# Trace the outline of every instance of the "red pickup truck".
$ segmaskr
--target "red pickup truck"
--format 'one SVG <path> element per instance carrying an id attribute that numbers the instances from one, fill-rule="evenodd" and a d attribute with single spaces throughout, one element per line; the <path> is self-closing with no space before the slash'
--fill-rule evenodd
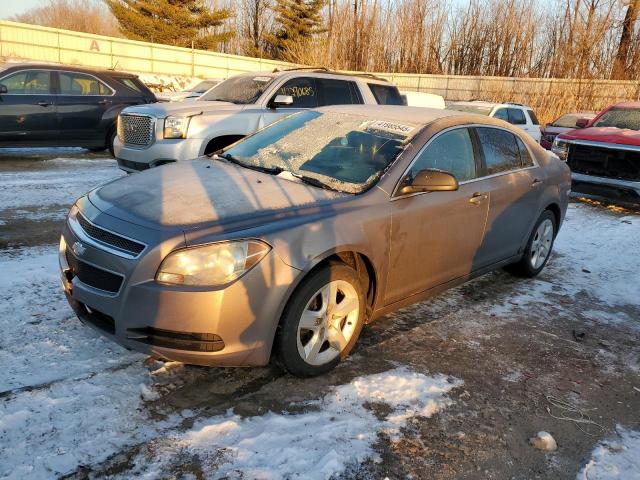
<path id="1" fill-rule="evenodd" d="M 558 135 L 555 139 L 551 150 L 567 163 L 572 172 L 573 190 L 589 194 L 624 197 L 640 200 L 640 102 L 625 102 L 612 105 L 608 107 L 591 120 L 581 119 L 575 124 L 579 127 L 584 127 Z"/>

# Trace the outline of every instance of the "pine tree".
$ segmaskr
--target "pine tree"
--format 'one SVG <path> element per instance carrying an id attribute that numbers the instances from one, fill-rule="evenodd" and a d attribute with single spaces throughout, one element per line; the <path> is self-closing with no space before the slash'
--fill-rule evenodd
<path id="1" fill-rule="evenodd" d="M 273 57 L 280 59 L 288 60 L 287 52 L 293 45 L 309 41 L 314 35 L 325 31 L 322 27 L 323 19 L 321 12 L 327 0 L 277 0 L 273 10 L 276 15 L 276 28 L 274 32 L 265 34 L 264 39 Z"/>
<path id="2" fill-rule="evenodd" d="M 121 31 L 127 38 L 184 47 L 192 47 L 203 49 L 212 49 L 233 36 L 233 32 L 227 31 L 215 32 L 214 29 L 223 25 L 225 21 L 233 15 L 226 9 L 213 10 L 207 7 L 204 0 L 105 0 L 109 8 L 118 21 Z"/>

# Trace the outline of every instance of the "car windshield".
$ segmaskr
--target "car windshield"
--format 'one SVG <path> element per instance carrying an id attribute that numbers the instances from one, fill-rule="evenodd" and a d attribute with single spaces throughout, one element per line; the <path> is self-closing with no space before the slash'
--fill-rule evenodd
<path id="1" fill-rule="evenodd" d="M 305 111 L 290 116 L 258 132 L 225 151 L 220 156 L 249 168 L 261 170 L 306 182 L 316 186 L 353 194 L 361 193 L 374 184 L 404 148 L 407 143 L 419 130 L 419 125 L 403 122 L 387 121 L 383 118 L 332 112 Z"/>
<path id="2" fill-rule="evenodd" d="M 596 122 L 594 122 L 593 126 L 598 127 L 613 127 L 623 129 L 640 130 L 640 109 L 620 108 L 612 108 L 601 115 Z"/>
<path id="3" fill-rule="evenodd" d="M 199 93 L 201 94 L 205 92 L 220 82 L 214 81 L 202 81 L 192 88 L 188 90 L 185 90 L 185 92 L 190 92 Z"/>
<path id="4" fill-rule="evenodd" d="M 451 104 L 446 109 L 459 111 L 469 113 L 484 115 L 489 115 L 494 107 L 492 106 L 473 105 L 461 104 Z"/>
<path id="5" fill-rule="evenodd" d="M 562 116 L 552 123 L 552 126 L 556 127 L 567 128 L 576 128 L 576 121 L 580 118 L 584 118 L 579 114 L 567 114 Z"/>
<path id="6" fill-rule="evenodd" d="M 230 78 L 218 84 L 206 94 L 199 98 L 202 101 L 220 101 L 238 104 L 248 104 L 255 103 L 273 79 L 271 76 L 245 76 L 244 75 Z"/>

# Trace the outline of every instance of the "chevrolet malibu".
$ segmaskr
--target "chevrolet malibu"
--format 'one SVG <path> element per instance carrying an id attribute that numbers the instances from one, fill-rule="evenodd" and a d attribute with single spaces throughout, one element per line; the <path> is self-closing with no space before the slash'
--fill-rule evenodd
<path id="1" fill-rule="evenodd" d="M 68 215 L 60 244 L 61 279 L 70 304 L 80 319 L 123 346 L 160 358 L 211 366 L 264 365 L 274 360 L 294 375 L 311 376 L 329 371 L 352 350 L 365 323 L 499 267 L 529 278 L 543 270 L 566 211 L 571 178 L 568 166 L 520 130 L 494 118 L 444 110 L 385 106 L 343 106 L 304 111 L 285 118 L 214 155 L 153 169 L 111 182 L 78 199 Z"/>

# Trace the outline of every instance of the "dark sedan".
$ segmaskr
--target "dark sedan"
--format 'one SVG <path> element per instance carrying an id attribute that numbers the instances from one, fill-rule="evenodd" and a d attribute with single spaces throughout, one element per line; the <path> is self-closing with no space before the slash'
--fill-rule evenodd
<path id="1" fill-rule="evenodd" d="M 114 71 L 99 71 L 63 66 L 22 64 L 0 70 L 0 147 L 32 147 L 75 146 L 98 150 L 111 149 L 116 132 L 116 120 L 120 111 L 126 106 L 155 102 L 155 96 L 135 75 Z"/>

